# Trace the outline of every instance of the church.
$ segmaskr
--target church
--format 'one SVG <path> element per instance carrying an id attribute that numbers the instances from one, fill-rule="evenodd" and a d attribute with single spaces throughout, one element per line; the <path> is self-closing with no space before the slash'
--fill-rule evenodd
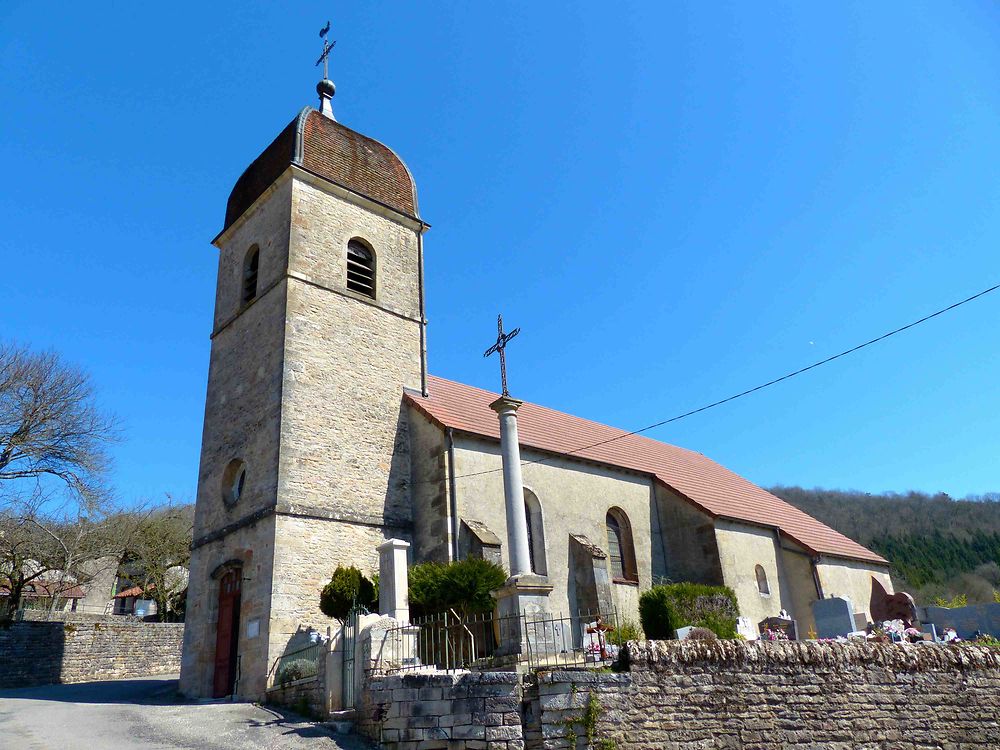
<path id="1" fill-rule="evenodd" d="M 334 84 L 325 78 L 317 87 L 321 108 L 306 107 L 285 126 L 236 181 L 228 200 L 222 230 L 214 240 L 219 257 L 180 687 L 187 696 L 261 699 L 274 680 L 274 664 L 298 634 L 336 625 L 319 610 L 319 592 L 337 565 L 355 565 L 371 575 L 378 567 L 377 545 L 392 537 L 410 542 L 410 563 L 481 556 L 510 566 L 496 394 L 428 374 L 423 241 L 429 227 L 420 213 L 413 175 L 391 148 L 336 121 L 332 107 Z M 844 596 L 866 611 L 873 575 L 891 591 L 887 561 L 699 453 L 525 402 L 517 410 L 530 569 L 547 582 L 551 612 L 609 609 L 637 621 L 638 594 L 658 581 L 693 581 L 731 586 L 742 613 L 754 622 L 786 610 L 806 633 L 812 623 L 811 602 L 830 596 Z"/>

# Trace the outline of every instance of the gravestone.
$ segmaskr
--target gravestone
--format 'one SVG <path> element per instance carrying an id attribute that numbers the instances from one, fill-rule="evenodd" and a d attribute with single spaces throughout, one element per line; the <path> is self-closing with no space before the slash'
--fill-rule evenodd
<path id="1" fill-rule="evenodd" d="M 831 597 L 813 602 L 812 607 L 816 633 L 819 638 L 835 638 L 839 636 L 845 636 L 856 629 L 853 613 L 853 606 L 850 600 L 840 597 Z"/>
<path id="2" fill-rule="evenodd" d="M 751 619 L 745 616 L 741 616 L 737 618 L 737 633 L 742 636 L 747 640 L 756 640 L 758 637 L 758 633 Z"/>
<path id="3" fill-rule="evenodd" d="M 783 631 L 789 640 L 797 640 L 797 624 L 794 619 L 782 617 L 768 617 L 758 623 L 758 630 L 761 635 L 765 630 L 778 631 Z"/>

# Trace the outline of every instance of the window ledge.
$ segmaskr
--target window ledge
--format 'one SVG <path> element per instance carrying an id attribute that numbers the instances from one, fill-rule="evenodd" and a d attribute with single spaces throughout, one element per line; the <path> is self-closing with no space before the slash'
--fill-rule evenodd
<path id="1" fill-rule="evenodd" d="M 637 580 L 622 578 L 613 578 L 612 581 L 615 584 L 625 585 L 639 587 L 639 581 Z"/>

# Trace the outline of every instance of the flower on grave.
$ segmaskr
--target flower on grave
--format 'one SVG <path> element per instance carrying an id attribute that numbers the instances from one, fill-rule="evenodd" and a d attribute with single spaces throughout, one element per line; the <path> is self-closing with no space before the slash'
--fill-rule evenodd
<path id="1" fill-rule="evenodd" d="M 895 620 L 890 620 L 884 621 L 881 625 L 882 630 L 891 637 L 900 637 L 904 634 L 905 626 L 902 620 L 897 619 Z"/>
<path id="2" fill-rule="evenodd" d="M 788 636 L 786 632 L 780 629 L 765 628 L 760 637 L 761 640 L 768 641 L 788 641 Z"/>

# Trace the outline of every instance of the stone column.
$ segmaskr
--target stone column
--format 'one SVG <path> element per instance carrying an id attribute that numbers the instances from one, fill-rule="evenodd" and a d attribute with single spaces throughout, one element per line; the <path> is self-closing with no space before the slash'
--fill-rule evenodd
<path id="1" fill-rule="evenodd" d="M 523 402 L 507 396 L 503 396 L 490 404 L 490 408 L 497 412 L 499 416 L 504 489 L 509 560 L 511 577 L 515 577 L 531 573 L 527 525 L 525 510 L 517 427 L 516 411 Z"/>
<path id="2" fill-rule="evenodd" d="M 377 547 L 380 556 L 379 573 L 379 613 L 392 617 L 401 623 L 409 623 L 407 551 L 411 544 L 403 540 L 392 538 Z"/>

